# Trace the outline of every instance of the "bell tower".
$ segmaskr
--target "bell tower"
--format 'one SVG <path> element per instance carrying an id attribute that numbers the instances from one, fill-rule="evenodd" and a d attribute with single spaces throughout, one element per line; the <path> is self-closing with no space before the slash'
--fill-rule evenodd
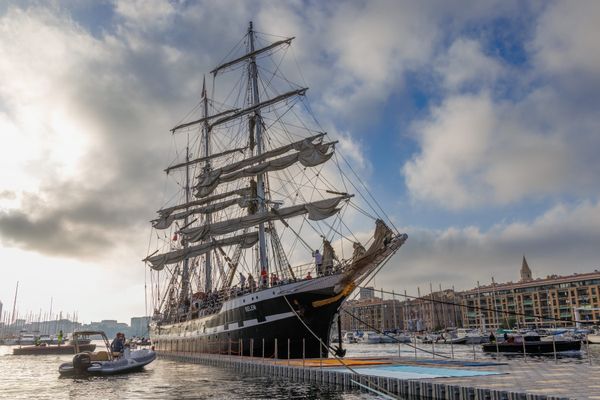
<path id="1" fill-rule="evenodd" d="M 523 255 L 522 266 L 520 272 L 521 279 L 519 280 L 522 282 L 527 282 L 533 280 L 532 275 L 532 273 L 529 267 L 526 259 Z"/>

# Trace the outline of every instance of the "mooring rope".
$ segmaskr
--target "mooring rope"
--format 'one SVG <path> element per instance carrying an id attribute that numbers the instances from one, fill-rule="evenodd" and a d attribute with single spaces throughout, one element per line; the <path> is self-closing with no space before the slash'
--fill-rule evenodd
<path id="1" fill-rule="evenodd" d="M 339 357 L 335 353 L 330 347 L 323 342 L 319 336 L 315 334 L 311 328 L 306 324 L 293 307 L 288 300 L 286 295 L 282 296 L 294 314 L 303 325 L 318 341 L 322 346 L 326 348 L 329 353 L 346 368 L 356 375 L 359 376 L 361 375 L 353 369 L 348 365 Z M 376 384 L 371 381 L 368 376 L 363 375 L 371 385 L 375 387 L 381 392 L 393 399 L 400 399 L 392 393 L 388 391 Z M 373 390 L 370 387 L 361 385 L 366 388 Z"/>

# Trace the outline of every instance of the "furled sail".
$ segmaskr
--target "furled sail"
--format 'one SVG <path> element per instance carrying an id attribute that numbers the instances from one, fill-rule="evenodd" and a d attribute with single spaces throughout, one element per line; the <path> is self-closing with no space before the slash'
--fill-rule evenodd
<path id="1" fill-rule="evenodd" d="M 230 173 L 253 164 L 267 160 L 269 158 L 276 157 L 292 150 L 300 151 L 314 145 L 312 142 L 316 139 L 323 137 L 326 133 L 320 133 L 318 134 L 271 150 L 270 150 L 258 155 L 244 159 L 234 163 L 226 165 L 212 171 L 213 173 L 224 174 Z M 201 174 L 198 179 L 202 181 L 207 174 Z"/>
<path id="2" fill-rule="evenodd" d="M 305 167 L 313 167 L 329 160 L 333 156 L 333 151 L 328 151 L 333 148 L 334 143 L 325 143 L 325 144 L 302 141 L 298 146 L 298 152 L 261 163 L 239 170 L 229 173 L 223 173 L 223 169 L 217 169 L 202 175 L 196 187 L 197 190 L 195 196 L 200 198 L 208 196 L 219 184 L 232 181 L 246 177 L 251 177 L 268 172 L 278 171 L 289 167 L 299 161 Z"/>
<path id="3" fill-rule="evenodd" d="M 219 200 L 232 196 L 236 195 L 243 196 L 247 196 L 251 194 L 250 188 L 243 188 L 215 195 L 198 200 L 196 200 L 181 204 L 171 207 L 158 210 L 159 218 L 160 219 L 168 218 L 172 212 L 179 210 L 201 205 L 207 204 L 211 202 Z"/>
<path id="4" fill-rule="evenodd" d="M 236 199 L 232 199 L 202 207 L 190 209 L 182 212 L 161 216 L 159 218 L 152 221 L 152 226 L 156 229 L 167 229 L 176 220 L 181 220 L 196 214 L 207 214 L 219 211 L 236 204 L 242 208 L 248 207 L 248 200 L 242 197 Z"/>
<path id="5" fill-rule="evenodd" d="M 281 45 L 285 44 L 289 45 L 295 37 L 287 38 L 286 39 L 275 42 L 270 45 L 260 49 L 253 51 L 238 58 L 220 65 L 210 72 L 215 75 L 221 70 L 225 69 L 248 59 L 256 56 L 273 49 Z"/>
<path id="6" fill-rule="evenodd" d="M 344 195 L 336 197 L 308 203 L 262 212 L 233 219 L 181 230 L 184 237 L 188 242 L 194 242 L 202 240 L 210 236 L 224 235 L 239 230 L 256 226 L 261 223 L 308 214 L 309 219 L 317 221 L 330 217 L 339 211 L 338 204 L 343 200 L 352 197 L 352 195 Z"/>
<path id="7" fill-rule="evenodd" d="M 258 112 L 260 109 L 265 108 L 278 103 L 279 102 L 287 100 L 289 98 L 296 96 L 304 96 L 308 88 L 302 88 L 300 89 L 294 90 L 280 95 L 271 99 L 269 99 L 241 110 L 239 110 L 232 114 L 224 116 L 213 122 L 209 124 L 209 129 L 211 129 L 215 126 L 223 124 L 230 121 L 235 120 L 241 117 L 249 114 Z"/>
<path id="8" fill-rule="evenodd" d="M 229 114 L 234 113 L 239 111 L 239 109 L 230 109 L 217 114 L 212 115 L 193 121 L 182 124 L 179 125 L 171 129 L 171 132 L 174 133 L 178 130 L 187 127 L 193 126 L 202 123 L 211 121 L 213 119 L 223 117 Z"/>
<path id="9" fill-rule="evenodd" d="M 143 261 L 151 263 L 150 267 L 155 270 L 162 270 L 165 265 L 177 263 L 187 258 L 199 256 L 217 248 L 235 245 L 239 245 L 243 248 L 250 248 L 258 242 L 258 232 L 252 232 L 219 240 L 213 240 L 210 242 L 175 250 L 170 252 L 149 257 L 143 260 Z"/>
<path id="10" fill-rule="evenodd" d="M 204 162 L 220 157 L 234 153 L 238 152 L 242 153 L 247 148 L 245 147 L 241 148 L 238 148 L 218 153 L 203 157 L 198 158 L 185 162 L 176 164 L 169 167 L 164 170 L 167 174 L 172 170 Z"/>

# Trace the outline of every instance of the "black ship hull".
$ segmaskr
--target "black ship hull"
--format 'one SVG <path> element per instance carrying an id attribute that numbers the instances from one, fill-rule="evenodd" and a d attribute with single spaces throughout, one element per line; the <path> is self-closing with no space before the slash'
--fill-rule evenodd
<path id="1" fill-rule="evenodd" d="M 162 325 L 152 324 L 150 328 L 151 339 L 158 354 L 198 354 L 202 353 L 225 354 L 275 358 L 305 358 L 327 357 L 330 344 L 330 328 L 341 305 L 355 286 L 350 285 L 340 289 L 341 274 L 337 274 L 274 287 L 237 297 L 226 301 L 219 312 L 212 315 L 175 323 Z"/>

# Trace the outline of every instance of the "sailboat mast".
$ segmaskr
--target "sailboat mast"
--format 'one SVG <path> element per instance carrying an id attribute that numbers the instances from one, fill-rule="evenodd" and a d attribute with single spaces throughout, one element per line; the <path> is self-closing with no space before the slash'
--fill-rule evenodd
<path id="1" fill-rule="evenodd" d="M 207 159 L 204 167 L 206 173 L 211 169 L 210 161 L 210 131 L 207 116 L 208 118 L 208 100 L 205 83 L 205 79 L 203 79 L 203 87 L 202 91 L 203 103 L 203 118 L 205 118 L 203 125 L 204 153 L 204 155 Z M 212 288 L 212 276 L 211 253 L 210 249 L 205 256 L 205 292 L 208 293 Z M 212 217 L 209 212 L 206 216 L 206 225 L 210 224 L 212 221 Z M 209 237 L 208 241 L 210 241 Z"/>
<path id="2" fill-rule="evenodd" d="M 189 289 L 189 258 L 187 257 L 183 260 L 182 281 L 180 297 L 180 303 L 182 303 L 188 295 Z M 185 192 L 186 204 L 188 204 L 190 200 L 190 189 L 189 168 L 189 164 L 186 168 L 185 178 L 186 180 Z M 189 146 L 186 146 L 186 162 L 189 162 Z M 183 247 L 185 248 L 189 247 L 187 241 L 183 241 Z M 186 216 L 184 220 L 185 227 L 188 223 L 188 217 Z"/>
<path id="3" fill-rule="evenodd" d="M 10 324 L 14 323 L 16 319 L 16 313 L 15 315 L 16 309 L 17 297 L 18 293 L 19 281 L 17 281 L 15 292 L 15 296 L 14 297 L 12 314 Z"/>
<path id="4" fill-rule="evenodd" d="M 256 58 L 254 55 L 250 58 L 249 69 L 249 76 L 252 87 L 252 104 L 257 106 L 260 102 L 258 83 L 258 72 L 256 62 Z M 268 273 L 268 264 L 266 250 L 265 228 L 264 223 L 259 223 L 259 260 L 260 266 L 259 271 L 264 268 Z M 260 114 L 260 109 L 256 109 L 254 116 L 255 121 L 256 155 L 263 154 L 262 126 Z M 257 186 L 258 208 L 259 212 L 265 211 L 265 193 L 264 174 L 257 174 Z M 254 42 L 254 35 L 252 22 L 250 22 L 248 31 L 250 50 L 250 54 L 254 53 L 255 49 Z"/>

